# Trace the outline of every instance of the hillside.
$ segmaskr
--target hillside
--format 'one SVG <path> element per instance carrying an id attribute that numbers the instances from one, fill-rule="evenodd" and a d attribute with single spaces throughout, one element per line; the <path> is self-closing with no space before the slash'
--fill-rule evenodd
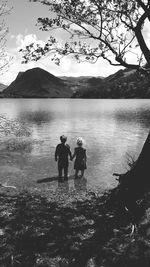
<path id="1" fill-rule="evenodd" d="M 128 69 L 124 69 L 126 70 L 120 70 L 117 72 L 105 78 L 97 78 L 95 77 L 88 79 L 82 88 L 79 88 L 74 92 L 73 97 L 76 98 L 119 98 L 117 99 L 124 98 L 150 98 L 150 78 L 146 78 L 138 73 L 134 70 Z"/>
<path id="2" fill-rule="evenodd" d="M 0 92 L 7 88 L 7 86 L 1 83 L 0 84 Z"/>
<path id="3" fill-rule="evenodd" d="M 3 97 L 22 98 L 68 98 L 72 96 L 72 92 L 70 88 L 67 86 L 63 80 L 59 78 L 40 68 L 34 68 L 28 70 L 24 72 L 20 72 L 17 76 L 15 80 L 3 91 Z"/>
<path id="4" fill-rule="evenodd" d="M 71 77 L 64 76 L 58 77 L 55 76 L 46 71 L 39 68 L 36 68 L 25 71 L 27 72 L 19 72 L 15 80 L 5 89 L 0 93 L 0 97 L 25 98 L 85 98 L 114 98 L 118 99 L 123 98 L 150 98 L 150 78 L 147 78 L 141 75 L 134 70 L 128 69 L 120 70 L 113 74 L 105 78 L 100 76 L 98 77 L 87 76 Z"/>
<path id="5" fill-rule="evenodd" d="M 103 79 L 104 78 L 100 76 L 95 78 L 95 77 L 91 76 L 80 76 L 76 77 L 70 76 L 60 76 L 60 78 L 64 80 L 65 84 L 74 92 L 72 93 L 75 93 L 79 91 L 83 91 L 90 87 L 90 80 L 91 82 L 94 78 L 94 81 L 96 78 L 97 82 L 99 79 Z"/>

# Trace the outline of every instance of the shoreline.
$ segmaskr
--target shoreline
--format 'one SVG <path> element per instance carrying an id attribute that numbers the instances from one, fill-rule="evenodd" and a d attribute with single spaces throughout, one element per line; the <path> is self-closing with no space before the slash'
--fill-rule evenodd
<path id="1" fill-rule="evenodd" d="M 0 265 L 6 267 L 10 266 L 21 267 L 25 266 L 36 267 L 61 266 L 68 267 L 83 266 L 92 266 L 97 267 L 103 265 L 104 267 L 113 266 L 123 266 L 124 263 L 127 266 L 141 266 L 141 262 L 144 267 L 150 262 L 149 248 L 150 250 L 149 237 L 149 219 L 148 221 L 150 194 L 145 194 L 139 206 L 139 212 L 135 222 L 135 230 L 133 231 L 133 216 L 124 209 L 117 193 L 118 187 L 98 195 L 91 191 L 87 193 L 84 199 L 79 198 L 70 203 L 57 203 L 54 198 L 48 199 L 39 192 L 24 191 L 18 192 L 5 192 L 1 191 L 0 196 L 0 248 L 2 252 L 0 258 Z"/>

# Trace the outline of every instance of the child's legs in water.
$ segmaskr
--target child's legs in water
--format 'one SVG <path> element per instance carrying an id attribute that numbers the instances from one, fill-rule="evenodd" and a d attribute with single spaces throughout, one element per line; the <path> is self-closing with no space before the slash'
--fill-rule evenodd
<path id="1" fill-rule="evenodd" d="M 68 178 L 68 162 L 65 162 L 61 160 L 59 161 L 58 162 L 58 170 L 59 178 L 62 178 L 63 172 L 64 174 L 64 178 Z"/>
<path id="2" fill-rule="evenodd" d="M 81 176 L 82 178 L 84 174 L 84 170 L 81 170 Z"/>
<path id="3" fill-rule="evenodd" d="M 79 170 L 75 170 L 75 178 L 79 178 L 78 177 Z M 84 173 L 84 170 L 81 170 L 81 176 L 79 177 L 83 177 Z"/>
<path id="4" fill-rule="evenodd" d="M 64 178 L 67 179 L 68 179 L 68 168 L 67 164 L 64 168 Z"/>
<path id="5" fill-rule="evenodd" d="M 58 172 L 59 178 L 62 178 L 62 169 L 63 169 L 61 165 L 58 164 Z"/>
<path id="6" fill-rule="evenodd" d="M 75 178 L 79 177 L 78 176 L 78 170 L 75 170 Z"/>

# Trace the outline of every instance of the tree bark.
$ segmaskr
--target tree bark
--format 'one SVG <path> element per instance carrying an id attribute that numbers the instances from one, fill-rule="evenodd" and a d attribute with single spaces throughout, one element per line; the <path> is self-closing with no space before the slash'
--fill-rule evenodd
<path id="1" fill-rule="evenodd" d="M 148 136 L 144 144 L 141 152 L 137 160 L 135 167 L 133 168 L 133 172 L 135 176 L 136 176 L 138 181 L 142 186 L 150 188 L 150 131 L 148 135 Z"/>
<path id="2" fill-rule="evenodd" d="M 126 188 L 128 196 L 132 197 L 131 198 L 136 200 L 137 199 L 144 193 L 149 191 L 150 189 L 150 131 L 144 144 L 141 152 L 138 158 L 134 167 L 128 172 L 121 177 L 121 181 L 120 182 L 122 186 L 122 187 Z"/>
<path id="3" fill-rule="evenodd" d="M 149 48 L 146 43 L 144 39 L 142 34 L 142 30 L 144 23 L 147 18 L 147 12 L 143 13 L 139 19 L 139 20 L 135 28 L 134 29 L 135 35 L 139 44 L 140 48 L 142 52 L 143 53 L 148 65 L 150 66 L 150 52 Z M 149 9 L 148 10 L 149 12 Z"/>

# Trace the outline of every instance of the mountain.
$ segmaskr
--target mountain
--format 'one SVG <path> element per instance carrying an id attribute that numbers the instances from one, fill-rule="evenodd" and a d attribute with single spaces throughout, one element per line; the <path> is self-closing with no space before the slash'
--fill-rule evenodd
<path id="1" fill-rule="evenodd" d="M 103 79 L 103 77 L 99 76 L 98 77 L 88 76 L 80 76 L 76 77 L 70 76 L 60 76 L 60 78 L 64 80 L 65 84 L 68 85 L 71 90 L 75 93 L 77 91 L 82 91 L 88 88 L 89 88 L 90 84 L 91 82 L 92 84 L 92 80 L 95 81 L 93 80 Z"/>
<path id="2" fill-rule="evenodd" d="M 135 70 L 131 69 L 123 69 L 125 70 L 120 70 L 113 74 L 105 78 L 102 78 L 98 77 L 98 78 L 94 77 L 87 80 L 85 85 L 81 88 L 76 90 L 73 94 L 73 98 L 110 98 L 110 99 L 114 98 L 118 99 L 123 98 L 150 98 L 150 77 L 146 77 L 142 75 Z"/>
<path id="3" fill-rule="evenodd" d="M 72 90 L 67 86 L 63 80 L 40 68 L 34 68 L 28 70 L 24 72 L 19 72 L 16 78 L 7 88 L 3 90 L 3 96 L 5 97 L 20 98 L 70 98 L 72 95 Z"/>
<path id="4" fill-rule="evenodd" d="M 0 84 L 0 92 L 7 88 L 7 86 L 1 83 Z"/>
<path id="5" fill-rule="evenodd" d="M 15 80 L 5 89 L 0 93 L 0 97 L 27 98 L 92 98 L 114 98 L 118 99 L 123 98 L 150 98 L 150 77 L 146 78 L 146 77 L 140 74 L 136 70 L 128 69 L 124 69 L 120 70 L 113 74 L 105 78 L 100 76 L 99 77 L 85 76 L 73 77 L 69 77 L 65 76 L 57 77 L 44 70 L 40 68 L 34 68 L 23 72 L 19 72 Z"/>

